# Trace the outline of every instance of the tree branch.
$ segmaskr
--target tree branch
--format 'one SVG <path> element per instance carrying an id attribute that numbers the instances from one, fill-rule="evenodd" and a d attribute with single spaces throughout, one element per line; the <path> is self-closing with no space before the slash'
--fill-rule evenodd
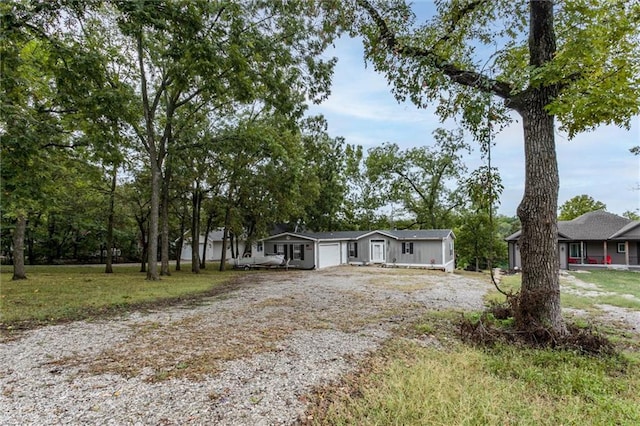
<path id="1" fill-rule="evenodd" d="M 465 16 L 473 11 L 482 4 L 487 2 L 487 0 L 477 0 L 470 3 L 460 10 L 456 10 L 454 15 L 449 23 L 448 27 L 445 31 L 445 35 L 441 38 L 435 43 L 436 45 L 442 42 L 446 42 L 450 39 L 450 35 L 457 29 L 460 22 Z"/>
<path id="2" fill-rule="evenodd" d="M 423 201 L 427 201 L 427 197 L 423 194 L 420 188 L 406 175 L 400 171 L 393 171 L 397 174 L 402 178 L 409 183 L 422 199 Z"/>
<path id="3" fill-rule="evenodd" d="M 447 76 L 453 81 L 461 85 L 474 88 L 485 92 L 494 94 L 506 100 L 511 100 L 511 96 L 512 88 L 510 84 L 493 79 L 481 73 L 471 70 L 466 70 L 448 62 L 442 57 L 432 50 L 409 45 L 399 42 L 396 36 L 390 29 L 384 19 L 372 5 L 366 0 L 356 0 L 356 3 L 366 11 L 374 22 L 380 32 L 379 37 L 380 41 L 383 42 L 390 51 L 409 57 L 419 59 L 424 59 L 428 61 L 430 66 L 440 71 Z"/>

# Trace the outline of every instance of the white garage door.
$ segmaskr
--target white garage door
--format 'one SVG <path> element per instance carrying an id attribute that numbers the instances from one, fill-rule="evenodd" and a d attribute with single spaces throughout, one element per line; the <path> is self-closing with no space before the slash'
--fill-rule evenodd
<path id="1" fill-rule="evenodd" d="M 340 265 L 340 243 L 320 243 L 319 246 L 319 253 L 318 268 L 323 268 L 327 267 Z"/>

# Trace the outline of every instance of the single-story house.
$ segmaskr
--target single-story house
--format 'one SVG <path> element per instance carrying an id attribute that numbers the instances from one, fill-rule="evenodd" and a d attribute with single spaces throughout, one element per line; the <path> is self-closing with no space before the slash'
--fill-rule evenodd
<path id="1" fill-rule="evenodd" d="M 222 230 L 215 230 L 208 233 L 206 253 L 206 261 L 220 261 L 221 257 L 223 236 L 224 234 Z M 192 257 L 192 252 L 191 235 L 189 231 L 185 236 L 180 257 L 180 260 L 191 261 Z M 202 254 L 205 242 L 204 241 L 204 235 L 199 236 L 199 245 L 198 249 L 199 257 L 202 258 Z M 238 244 L 239 253 L 244 253 L 245 242 L 239 239 Z M 227 244 L 227 252 L 226 256 L 227 260 L 231 258 L 231 247 L 229 241 Z M 235 248 L 235 240 L 234 242 L 234 250 Z"/>
<path id="2" fill-rule="evenodd" d="M 601 210 L 586 213 L 572 220 L 558 222 L 558 246 L 560 269 L 584 269 L 602 267 L 623 267 L 629 269 L 640 269 L 640 221 L 635 221 Z M 518 231 L 505 239 L 508 244 L 509 268 L 514 269 L 522 267 L 518 242 L 522 231 Z"/>
<path id="3" fill-rule="evenodd" d="M 285 232 L 270 236 L 259 242 L 257 250 L 263 250 L 265 254 L 278 254 L 286 256 L 290 266 L 306 269 L 317 269 L 340 265 L 367 265 L 374 264 L 383 266 L 420 267 L 453 271 L 455 264 L 454 242 L 455 236 L 451 230 L 397 230 L 351 231 L 308 233 Z"/>

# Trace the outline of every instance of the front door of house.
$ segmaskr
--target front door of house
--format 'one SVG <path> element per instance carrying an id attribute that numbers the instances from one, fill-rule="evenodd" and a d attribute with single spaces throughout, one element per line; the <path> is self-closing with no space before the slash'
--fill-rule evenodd
<path id="1" fill-rule="evenodd" d="M 371 263 L 381 263 L 385 262 L 385 240 L 371 240 Z"/>

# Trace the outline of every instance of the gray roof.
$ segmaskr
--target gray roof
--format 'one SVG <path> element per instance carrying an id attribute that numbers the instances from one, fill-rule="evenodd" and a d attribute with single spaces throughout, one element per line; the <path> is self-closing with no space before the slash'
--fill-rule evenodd
<path id="1" fill-rule="evenodd" d="M 622 228 L 629 224 L 632 220 L 601 210 L 596 210 L 582 215 L 570 221 L 560 221 L 558 224 L 559 232 L 566 235 L 570 240 L 604 240 L 608 239 Z"/>
<path id="2" fill-rule="evenodd" d="M 637 227 L 640 227 L 640 221 L 632 221 L 618 231 L 609 238 L 617 238 L 622 236 L 633 229 Z"/>
<path id="3" fill-rule="evenodd" d="M 430 230 L 399 230 L 383 231 L 394 236 L 399 239 L 414 239 L 418 240 L 423 239 L 441 239 L 445 238 L 454 233 L 449 229 L 434 229 Z"/>
<path id="4" fill-rule="evenodd" d="M 270 236 L 266 239 L 272 239 L 284 235 L 296 236 L 318 241 L 325 240 L 357 240 L 367 235 L 378 233 L 386 235 L 392 238 L 407 240 L 411 239 L 416 240 L 430 240 L 446 238 L 454 233 L 448 229 L 438 229 L 436 230 L 378 230 L 356 231 L 344 231 L 324 232 L 312 233 L 308 232 L 298 233 L 284 233 Z"/>
<path id="5" fill-rule="evenodd" d="M 634 221 L 602 210 L 599 210 L 586 213 L 570 221 L 558 221 L 558 227 L 559 239 L 564 240 L 580 241 L 599 240 L 607 240 L 621 234 L 621 231 L 631 229 Z M 518 231 L 504 239 L 508 241 L 518 240 L 522 231 Z"/>

